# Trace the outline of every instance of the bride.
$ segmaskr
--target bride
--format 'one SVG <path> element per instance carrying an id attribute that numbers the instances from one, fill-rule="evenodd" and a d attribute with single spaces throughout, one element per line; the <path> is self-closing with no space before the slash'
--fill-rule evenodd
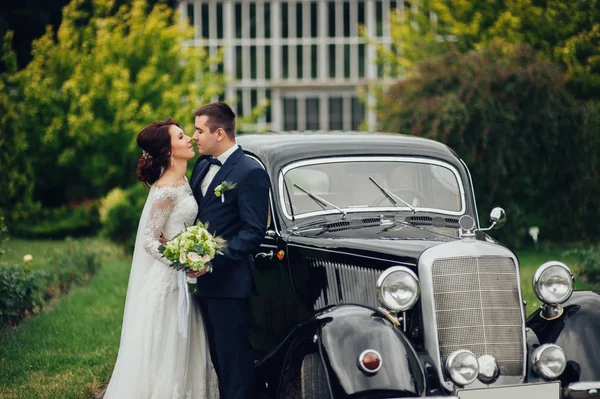
<path id="1" fill-rule="evenodd" d="M 198 211 L 198 207 L 185 176 L 187 161 L 195 156 L 191 140 L 172 118 L 147 125 L 138 135 L 137 144 L 144 152 L 138 163 L 137 177 L 145 185 L 151 187 L 138 227 L 126 299 L 119 351 L 115 367 L 103 399 L 123 398 L 138 399 L 201 399 L 218 398 L 218 383 L 210 358 L 202 317 L 198 305 L 190 299 L 183 273 L 169 267 L 169 263 L 158 250 L 160 244 L 176 235 L 195 221 Z"/>

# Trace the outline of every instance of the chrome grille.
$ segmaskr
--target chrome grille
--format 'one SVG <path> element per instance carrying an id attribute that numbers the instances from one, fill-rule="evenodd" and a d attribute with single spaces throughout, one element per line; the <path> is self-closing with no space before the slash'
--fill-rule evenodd
<path id="1" fill-rule="evenodd" d="M 334 304 L 351 303 L 360 304 L 372 307 L 378 307 L 378 302 L 376 292 L 376 284 L 378 277 L 382 273 L 378 270 L 365 268 L 352 265 L 331 262 L 318 259 L 309 259 L 309 267 L 319 269 L 325 269 L 328 284 L 323 288 L 314 305 L 315 310 Z"/>
<path id="2" fill-rule="evenodd" d="M 497 359 L 501 375 L 516 376 L 523 375 L 523 324 L 516 266 L 511 258 L 491 256 L 439 259 L 434 261 L 432 267 L 432 276 L 435 312 L 441 361 L 443 365 L 449 354 L 458 349 L 468 349 L 478 357 L 484 354 L 492 355 Z"/>

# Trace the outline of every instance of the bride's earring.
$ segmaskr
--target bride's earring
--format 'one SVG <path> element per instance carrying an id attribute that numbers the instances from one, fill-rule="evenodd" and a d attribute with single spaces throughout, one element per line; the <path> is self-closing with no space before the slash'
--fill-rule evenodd
<path id="1" fill-rule="evenodd" d="M 174 161 L 174 157 L 171 155 L 170 159 L 170 163 L 171 167 L 174 167 L 175 163 Z"/>

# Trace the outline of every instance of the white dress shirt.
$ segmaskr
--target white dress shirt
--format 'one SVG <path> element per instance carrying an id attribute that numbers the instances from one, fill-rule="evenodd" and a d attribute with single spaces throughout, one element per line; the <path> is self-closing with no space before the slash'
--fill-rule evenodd
<path id="1" fill-rule="evenodd" d="M 221 167 L 217 165 L 211 164 L 211 165 L 201 184 L 201 191 L 203 196 L 206 196 L 206 192 L 213 179 Z M 239 147 L 236 142 L 232 147 L 216 158 L 220 161 L 223 166 L 231 154 L 237 150 Z"/>

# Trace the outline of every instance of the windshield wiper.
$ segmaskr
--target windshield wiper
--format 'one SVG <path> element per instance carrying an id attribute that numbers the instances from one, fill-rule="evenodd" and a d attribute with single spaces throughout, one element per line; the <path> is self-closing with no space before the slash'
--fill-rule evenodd
<path id="1" fill-rule="evenodd" d="M 309 196 L 315 202 L 325 210 L 325 206 L 329 206 L 336 209 L 337 210 L 341 213 L 342 213 L 342 219 L 345 219 L 347 214 L 344 210 L 316 195 L 311 193 L 298 185 L 295 183 L 292 185 L 297 188 Z"/>
<path id="2" fill-rule="evenodd" d="M 399 197 L 389 190 L 383 187 L 374 179 L 370 176 L 369 177 L 369 181 L 370 179 L 393 204 L 394 206 L 398 206 L 397 201 L 401 202 L 409 208 L 410 208 L 414 215 L 415 212 L 416 214 L 416 209 L 405 201 Z"/>

